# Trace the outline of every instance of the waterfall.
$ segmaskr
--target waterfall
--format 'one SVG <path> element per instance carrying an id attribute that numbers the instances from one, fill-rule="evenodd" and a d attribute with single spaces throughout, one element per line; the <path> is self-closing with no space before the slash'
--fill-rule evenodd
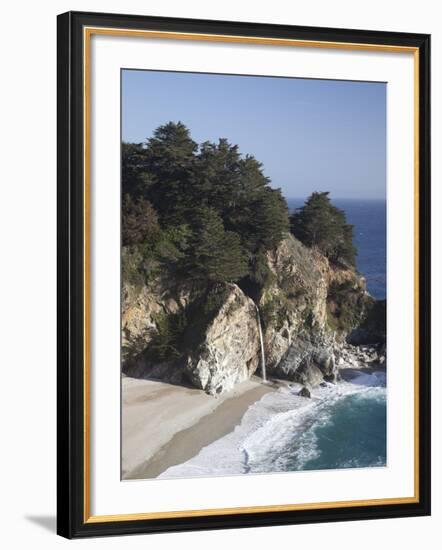
<path id="1" fill-rule="evenodd" d="M 263 338 L 262 328 L 260 314 L 258 306 L 255 304 L 257 320 L 258 325 L 260 342 L 261 356 L 261 364 L 262 378 L 264 383 L 267 382 L 266 371 L 266 367 L 265 356 Z"/>

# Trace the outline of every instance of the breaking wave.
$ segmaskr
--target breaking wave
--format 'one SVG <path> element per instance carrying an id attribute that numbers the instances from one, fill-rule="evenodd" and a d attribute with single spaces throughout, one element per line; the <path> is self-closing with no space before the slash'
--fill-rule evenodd
<path id="1" fill-rule="evenodd" d="M 170 468 L 158 477 L 163 478 L 207 476 L 311 470 L 386 466 L 386 400 L 385 373 L 379 372 L 369 374 L 361 373 L 350 382 L 344 382 L 334 385 L 330 384 L 312 391 L 312 400 L 297 396 L 300 387 L 296 384 L 265 395 L 262 399 L 250 407 L 234 431 L 204 448 L 194 457 L 185 463 Z"/>

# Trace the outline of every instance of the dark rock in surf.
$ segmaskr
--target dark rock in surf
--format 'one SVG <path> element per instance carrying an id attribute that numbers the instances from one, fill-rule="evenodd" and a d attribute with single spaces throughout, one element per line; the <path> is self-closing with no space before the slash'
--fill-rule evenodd
<path id="1" fill-rule="evenodd" d="M 298 392 L 298 394 L 296 395 L 307 398 L 311 398 L 311 393 L 309 389 L 305 386 Z"/>

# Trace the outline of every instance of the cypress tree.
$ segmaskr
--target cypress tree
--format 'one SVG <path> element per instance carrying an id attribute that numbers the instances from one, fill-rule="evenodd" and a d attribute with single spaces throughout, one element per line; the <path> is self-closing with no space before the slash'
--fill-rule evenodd
<path id="1" fill-rule="evenodd" d="M 147 192 L 147 197 L 152 203 L 158 212 L 163 226 L 169 226 L 178 225 L 186 222 L 186 211 L 189 207 L 192 191 L 195 156 L 198 146 L 191 138 L 189 130 L 180 122 L 169 122 L 155 130 L 153 137 L 147 141 L 146 150 L 146 168 L 149 174 L 149 179 L 152 183 Z"/>
<path id="2" fill-rule="evenodd" d="M 354 265 L 356 250 L 353 244 L 353 226 L 347 223 L 344 211 L 332 205 L 329 196 L 329 192 L 314 192 L 306 201 L 303 207 L 296 210 L 290 217 L 291 233 L 307 246 L 317 248 L 334 263 L 342 262 Z"/>
<path id="3" fill-rule="evenodd" d="M 202 207 L 195 210 L 195 215 L 191 227 L 192 233 L 187 260 L 188 267 L 193 276 L 213 282 L 233 282 L 238 280 L 246 274 L 247 270 L 246 258 L 242 250 L 239 236 L 235 232 L 225 231 L 221 217 L 212 207 Z"/>

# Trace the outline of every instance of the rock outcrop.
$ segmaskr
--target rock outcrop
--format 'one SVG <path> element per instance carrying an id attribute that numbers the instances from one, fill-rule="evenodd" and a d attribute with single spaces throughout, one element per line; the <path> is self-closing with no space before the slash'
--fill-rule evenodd
<path id="1" fill-rule="evenodd" d="M 344 320 L 339 317 L 346 304 L 345 300 L 351 300 L 350 308 L 355 322 L 358 317 L 363 315 L 364 304 L 367 296 L 364 278 L 349 268 L 331 266 L 326 258 L 317 252 L 306 247 L 291 235 L 280 243 L 276 250 L 268 254 L 268 266 L 273 276 L 272 282 L 261 296 L 260 304 L 265 320 L 265 343 L 268 371 L 274 377 L 287 379 L 314 387 L 325 381 L 334 382 L 338 379 L 338 369 L 335 358 L 335 349 L 339 347 L 335 337 L 344 338 L 343 326 Z"/>
<path id="2" fill-rule="evenodd" d="M 203 292 L 199 286 L 191 301 L 189 291 L 174 300 L 170 296 L 163 309 L 159 310 L 158 306 L 162 299 L 160 294 L 147 293 L 143 290 L 123 317 L 126 335 L 130 328 L 132 339 L 136 333 L 138 347 L 131 345 L 131 354 L 127 353 L 123 371 L 135 377 L 147 377 L 166 380 L 172 383 L 184 384 L 188 383 L 213 395 L 232 389 L 234 385 L 249 378 L 257 369 L 259 362 L 259 333 L 254 302 L 235 284 L 220 284 Z M 186 320 L 179 333 L 174 335 L 182 345 L 171 358 L 160 357 L 152 350 L 161 336 L 161 319 L 174 319 L 181 314 L 186 314 Z M 144 306 L 146 314 L 144 320 L 140 313 Z"/>
<path id="3" fill-rule="evenodd" d="M 273 368 L 272 373 L 274 377 L 288 379 L 312 387 L 319 386 L 323 381 L 336 382 L 338 378 L 338 369 L 335 360 L 333 344 L 333 340 L 324 334 L 309 339 L 305 336 L 301 336 L 295 339 L 280 362 Z"/>
<path id="4" fill-rule="evenodd" d="M 374 330 L 378 325 L 374 315 L 369 319 L 368 312 L 379 314 L 365 288 L 365 279 L 352 269 L 330 265 L 327 259 L 319 253 L 306 247 L 289 234 L 266 258 L 268 275 L 265 285 L 254 296 L 244 285 L 223 283 L 209 286 L 192 281 L 180 282 L 167 275 L 159 275 L 146 286 L 124 286 L 122 299 L 123 371 L 133 376 L 143 376 L 168 380 L 175 383 L 187 383 L 214 395 L 232 389 L 236 384 L 249 378 L 260 366 L 260 340 L 256 306 L 259 306 L 267 371 L 267 376 L 287 379 L 311 387 L 338 380 L 339 363 L 350 353 L 346 338 L 368 337 L 380 341 Z"/>
<path id="5" fill-rule="evenodd" d="M 122 290 L 122 355 L 123 363 L 130 362 L 144 351 L 158 331 L 158 320 L 163 316 L 174 315 L 184 310 L 202 294 L 206 288 L 191 281 L 185 281 L 178 284 L 172 277 L 157 276 L 147 285 L 135 285 L 124 282 Z"/>
<path id="6" fill-rule="evenodd" d="M 386 366 L 386 349 L 385 344 L 377 344 L 373 346 L 365 345 L 355 346 L 347 343 L 343 343 L 335 349 L 336 362 L 339 368 L 344 366 L 357 369 L 376 366 Z"/>
<path id="7" fill-rule="evenodd" d="M 264 337 L 267 362 L 270 372 L 277 367 L 286 354 L 288 350 L 302 332 L 310 333 L 323 331 L 326 324 L 327 312 L 327 293 L 328 287 L 326 275 L 328 268 L 328 262 L 324 257 L 307 248 L 291 235 L 282 241 L 275 251 L 268 253 L 268 266 L 272 275 L 271 282 L 262 294 L 259 304 L 265 326 Z"/>
<path id="8" fill-rule="evenodd" d="M 309 389 L 305 386 L 304 385 L 298 393 L 298 395 L 302 397 L 311 398 L 311 393 Z"/>
<path id="9" fill-rule="evenodd" d="M 256 371 L 259 361 L 259 337 L 255 306 L 254 302 L 242 292 L 238 285 L 227 285 L 227 291 L 223 303 L 207 326 L 202 335 L 201 342 L 188 356 L 186 366 L 188 377 L 195 386 L 204 390 L 210 394 L 215 394 L 232 389 L 234 385 L 247 379 Z"/>

